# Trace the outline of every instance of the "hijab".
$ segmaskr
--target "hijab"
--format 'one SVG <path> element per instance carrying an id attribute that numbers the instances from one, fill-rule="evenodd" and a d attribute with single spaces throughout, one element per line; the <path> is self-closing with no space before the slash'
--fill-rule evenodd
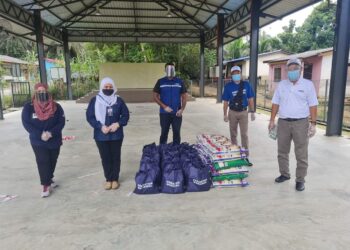
<path id="1" fill-rule="evenodd" d="M 33 103 L 35 113 L 39 120 L 43 121 L 48 119 L 51 117 L 53 117 L 57 109 L 57 105 L 53 100 L 52 95 L 48 93 L 48 98 L 46 101 L 40 100 L 37 92 L 38 88 L 43 87 L 45 88 L 46 92 L 48 92 L 48 88 L 47 84 L 38 83 L 34 86 L 35 92 L 35 93 L 32 98 L 32 105 Z"/>
<path id="2" fill-rule="evenodd" d="M 97 121 L 101 122 L 101 124 L 105 125 L 105 120 L 106 116 L 107 108 L 113 106 L 117 101 L 117 97 L 116 92 L 117 94 L 117 89 L 114 82 L 111 78 L 107 77 L 106 77 L 101 80 L 99 92 L 96 97 L 95 108 L 95 116 Z M 111 84 L 113 85 L 113 89 L 114 91 L 112 95 L 108 96 L 103 93 L 103 90 L 106 84 Z"/>

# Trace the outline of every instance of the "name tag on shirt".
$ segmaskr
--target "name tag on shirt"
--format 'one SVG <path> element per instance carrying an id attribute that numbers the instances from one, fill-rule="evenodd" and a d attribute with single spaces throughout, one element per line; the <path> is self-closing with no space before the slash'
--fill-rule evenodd
<path id="1" fill-rule="evenodd" d="M 113 110 L 110 106 L 108 109 L 107 107 L 107 114 L 109 117 L 113 116 Z"/>
<path id="2" fill-rule="evenodd" d="M 32 115 L 32 119 L 37 119 L 38 118 L 36 114 L 37 113 L 33 113 Z"/>

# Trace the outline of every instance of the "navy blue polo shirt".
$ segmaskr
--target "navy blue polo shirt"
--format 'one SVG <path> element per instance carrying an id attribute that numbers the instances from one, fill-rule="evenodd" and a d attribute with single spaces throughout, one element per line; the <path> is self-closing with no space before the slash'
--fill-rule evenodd
<path id="1" fill-rule="evenodd" d="M 237 95 L 239 88 L 240 84 L 236 84 L 235 82 L 231 81 L 225 85 L 222 97 L 222 100 L 229 102 L 230 101 Z M 244 85 L 243 92 L 243 101 L 242 103 L 244 108 L 248 106 L 248 99 L 252 98 L 254 97 L 254 93 L 249 82 L 245 81 L 243 81 Z"/>
<path id="2" fill-rule="evenodd" d="M 159 94 L 160 94 L 160 99 L 163 103 L 171 108 L 172 108 L 174 115 L 180 108 L 181 110 L 181 95 L 187 92 L 187 90 L 183 82 L 180 78 L 176 77 L 169 79 L 168 77 L 164 77 L 160 79 L 159 79 L 154 87 L 153 91 Z M 167 113 L 161 106 L 160 108 L 160 113 Z"/>

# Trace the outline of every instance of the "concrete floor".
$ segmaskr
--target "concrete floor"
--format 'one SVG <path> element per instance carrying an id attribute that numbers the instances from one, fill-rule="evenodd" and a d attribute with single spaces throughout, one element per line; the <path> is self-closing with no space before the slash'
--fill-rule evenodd
<path id="1" fill-rule="evenodd" d="M 15 194 L 17 198 L 0 204 L 0 249 L 124 249 L 269 249 L 350 249 L 350 140 L 342 137 L 326 137 L 321 129 L 311 141 L 309 149 L 310 166 L 305 192 L 295 192 L 294 180 L 281 184 L 275 184 L 273 180 L 278 175 L 276 155 L 276 142 L 267 137 L 268 116 L 258 113 L 256 121 L 250 124 L 251 158 L 254 163 L 249 179 L 251 186 L 244 188 L 216 189 L 203 193 L 187 193 L 179 195 L 164 195 L 139 196 L 131 193 L 134 188 L 134 177 L 138 167 L 143 145 L 157 140 L 160 132 L 156 104 L 129 104 L 131 119 L 127 128 L 122 153 L 121 189 L 114 191 L 103 191 L 104 180 L 97 149 L 92 138 L 92 130 L 85 120 L 85 105 L 71 102 L 62 102 L 68 120 L 63 135 L 75 135 L 77 140 L 65 142 L 60 155 L 55 178 L 60 186 L 50 198 L 40 199 L 39 180 L 33 153 L 27 135 L 20 122 L 20 112 L 7 113 L 4 121 L 0 121 L 0 194 Z M 214 133 L 229 136 L 228 125 L 222 121 L 222 107 L 212 99 L 198 99 L 189 103 L 185 113 L 182 129 L 182 140 L 193 144 L 197 133 Z M 295 160 L 291 158 L 291 170 L 295 174 Z"/>

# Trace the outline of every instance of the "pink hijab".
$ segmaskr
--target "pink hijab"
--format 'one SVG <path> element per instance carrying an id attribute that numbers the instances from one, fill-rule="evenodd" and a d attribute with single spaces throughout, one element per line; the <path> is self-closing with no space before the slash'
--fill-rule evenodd
<path id="1" fill-rule="evenodd" d="M 51 94 L 49 94 L 49 98 L 48 101 L 44 102 L 39 101 L 36 96 L 36 94 L 34 94 L 32 98 L 32 102 L 34 107 L 35 112 L 39 120 L 43 121 L 48 119 L 51 117 L 53 117 L 57 109 L 57 104 L 54 102 Z M 39 87 L 44 87 L 46 91 L 48 91 L 48 87 L 46 84 L 38 83 L 34 86 L 35 92 L 37 91 Z"/>

